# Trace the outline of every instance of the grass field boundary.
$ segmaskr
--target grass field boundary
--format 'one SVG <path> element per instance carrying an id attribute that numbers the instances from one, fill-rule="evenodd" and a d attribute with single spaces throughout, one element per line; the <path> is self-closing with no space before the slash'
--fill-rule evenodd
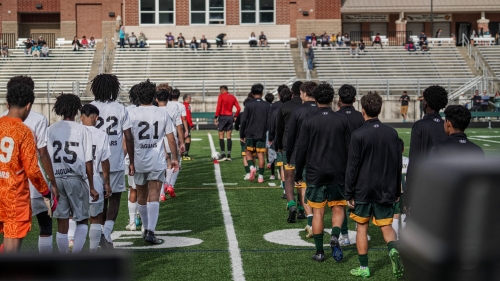
<path id="1" fill-rule="evenodd" d="M 222 179 L 220 166 L 218 161 L 214 159 L 214 170 L 217 187 L 219 194 L 226 232 L 227 237 L 229 246 L 228 245 L 231 260 L 232 272 L 233 280 L 238 281 L 244 281 L 245 279 L 242 262 L 241 252 L 240 251 L 236 235 L 232 217 L 230 212 L 229 205 L 224 186 Z M 207 134 L 211 149 L 211 155 L 214 155 L 216 151 L 212 137 L 211 133 L 207 133 Z"/>

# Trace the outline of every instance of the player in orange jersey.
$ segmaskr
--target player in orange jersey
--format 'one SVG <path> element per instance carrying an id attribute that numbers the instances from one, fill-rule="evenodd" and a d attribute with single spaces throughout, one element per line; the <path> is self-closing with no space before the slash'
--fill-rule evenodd
<path id="1" fill-rule="evenodd" d="M 34 92 L 29 86 L 22 84 L 8 88 L 7 98 L 8 114 L 0 119 L 0 165 L 0 233 L 4 233 L 4 249 L 6 253 L 20 251 L 22 240 L 31 228 L 31 218 L 30 194 L 28 178 L 43 197 L 50 201 L 51 193 L 39 168 L 37 154 L 36 145 L 32 131 L 22 123 L 29 115 L 34 99 Z M 50 213 L 57 204 L 56 198 L 52 207 L 49 202 Z"/>

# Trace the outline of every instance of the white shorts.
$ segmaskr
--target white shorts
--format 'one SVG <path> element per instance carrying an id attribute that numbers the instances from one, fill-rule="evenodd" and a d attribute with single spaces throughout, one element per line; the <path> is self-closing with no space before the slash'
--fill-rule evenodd
<path id="1" fill-rule="evenodd" d="M 49 211 L 48 210 L 43 197 L 39 197 L 37 198 L 31 198 L 31 204 L 32 216 L 35 216 L 43 212 Z"/>
<path id="2" fill-rule="evenodd" d="M 79 177 L 66 177 L 64 178 L 56 178 L 56 182 L 58 187 L 59 195 L 60 196 L 57 207 L 53 214 L 53 218 L 68 219 L 72 216 L 74 221 L 78 222 L 89 218 L 89 188 L 86 181 Z"/>
<path id="3" fill-rule="evenodd" d="M 125 180 L 125 171 L 117 171 L 115 172 L 110 172 L 110 186 L 113 194 L 114 193 L 120 193 L 126 191 Z M 101 177 L 104 183 L 104 178 L 102 173 L 101 172 Z"/>
<path id="4" fill-rule="evenodd" d="M 128 181 L 128 186 L 131 188 L 136 189 L 135 181 L 134 180 L 134 176 L 130 176 L 129 173 L 129 167 L 127 164 L 125 167 L 125 174 L 127 175 Z"/>
<path id="5" fill-rule="evenodd" d="M 104 208 L 104 200 L 100 201 L 102 202 L 94 203 L 90 203 L 89 208 L 89 213 L 90 217 L 95 217 L 102 213 Z"/>
<path id="6" fill-rule="evenodd" d="M 161 170 L 163 171 L 154 171 L 146 173 L 135 173 L 135 180 L 138 185 L 146 185 L 148 181 L 152 181 L 154 180 L 161 181 L 163 184 L 165 181 L 165 170 Z"/>

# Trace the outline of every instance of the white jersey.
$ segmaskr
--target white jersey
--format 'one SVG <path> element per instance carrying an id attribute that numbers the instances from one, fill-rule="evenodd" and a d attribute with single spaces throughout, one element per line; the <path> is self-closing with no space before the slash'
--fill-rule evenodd
<path id="1" fill-rule="evenodd" d="M 134 146 L 135 170 L 139 173 L 146 173 L 154 171 L 160 171 L 165 169 L 166 163 L 163 137 L 167 134 L 173 133 L 171 121 L 166 109 L 153 106 L 140 106 L 130 111 L 130 120 L 133 125 L 132 130 L 134 141 Z"/>
<path id="2" fill-rule="evenodd" d="M 60 121 L 49 127 L 48 132 L 48 144 L 47 149 L 51 157 L 55 177 L 60 178 L 70 176 L 81 176 L 83 179 L 87 179 L 86 168 L 86 162 L 93 160 L 92 149 L 92 137 L 90 131 L 84 126 L 72 121 Z"/>
<path id="3" fill-rule="evenodd" d="M 402 158 L 402 174 L 405 175 L 406 175 L 409 162 L 409 158 L 404 156 Z"/>
<path id="4" fill-rule="evenodd" d="M 92 198 L 90 196 L 89 199 L 90 203 L 95 203 L 99 203 L 104 200 L 104 193 L 103 195 L 104 187 L 104 183 L 99 173 L 100 169 L 102 171 L 101 162 L 107 160 L 111 155 L 109 146 L 108 135 L 100 130 L 92 126 L 85 126 L 91 134 L 92 142 L 93 168 L 94 173 L 93 175 L 94 189 L 98 192 L 99 196 L 98 201 L 92 202 Z"/>
<path id="5" fill-rule="evenodd" d="M 109 144 L 111 155 L 110 160 L 110 172 L 124 171 L 124 154 L 122 146 L 124 136 L 123 132 L 132 126 L 130 122 L 128 112 L 123 105 L 115 101 L 105 102 L 94 101 L 90 103 L 97 107 L 100 113 L 96 127 L 102 131 L 107 133 L 109 138 Z"/>
<path id="6" fill-rule="evenodd" d="M 23 123 L 28 126 L 32 131 L 34 135 L 35 141 L 37 145 L 37 150 L 47 146 L 47 134 L 48 122 L 45 116 L 31 110 L 27 118 Z M 30 198 L 38 198 L 42 197 L 42 196 L 29 180 L 30 194 Z M 44 170 L 40 164 L 40 159 L 38 163 L 40 171 L 44 172 Z M 7 115 L 8 111 L 3 113 L 3 116 Z"/>
<path id="7" fill-rule="evenodd" d="M 181 113 L 177 105 L 173 102 L 168 102 L 166 107 L 165 107 L 172 121 L 173 131 L 174 129 L 174 135 L 177 140 L 178 137 L 176 127 L 177 126 L 182 125 Z"/>
<path id="8" fill-rule="evenodd" d="M 186 117 L 187 115 L 186 109 L 183 103 L 178 101 L 172 101 L 172 103 L 176 104 L 176 105 L 179 109 L 179 110 L 181 113 L 181 117 Z"/>

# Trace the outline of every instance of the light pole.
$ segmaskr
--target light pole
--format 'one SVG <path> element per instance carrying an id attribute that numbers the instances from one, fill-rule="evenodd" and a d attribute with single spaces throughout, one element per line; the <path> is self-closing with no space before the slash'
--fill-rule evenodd
<path id="1" fill-rule="evenodd" d="M 431 0 L 431 32 L 430 36 L 432 37 L 433 31 L 433 0 Z"/>

